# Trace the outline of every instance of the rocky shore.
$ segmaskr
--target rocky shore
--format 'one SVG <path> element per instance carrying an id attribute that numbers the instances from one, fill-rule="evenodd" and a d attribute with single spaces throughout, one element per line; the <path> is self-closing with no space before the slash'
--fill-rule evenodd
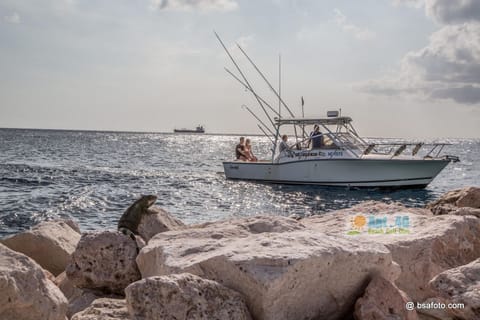
<path id="1" fill-rule="evenodd" d="M 480 319 L 480 188 L 470 187 L 447 193 L 425 208 L 407 208 L 397 203 L 365 202 L 351 208 L 311 217 L 287 217 L 263 215 L 192 225 L 185 225 L 161 209 L 154 207 L 155 213 L 144 217 L 140 223 L 137 241 L 115 230 L 107 230 L 82 233 L 76 223 L 70 220 L 56 220 L 43 222 L 25 232 L 0 240 L 0 319 L 5 320 L 115 320 L 251 319 L 264 320 L 355 319 L 359 320 L 384 319 L 432 320 L 441 319 Z"/>

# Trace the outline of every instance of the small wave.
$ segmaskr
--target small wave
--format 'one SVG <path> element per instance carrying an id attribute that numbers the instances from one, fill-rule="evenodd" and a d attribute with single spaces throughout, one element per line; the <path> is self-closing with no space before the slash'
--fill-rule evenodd
<path id="1" fill-rule="evenodd" d="M 1 179 L 0 177 L 0 181 L 3 181 L 14 184 L 18 184 L 30 186 L 47 186 L 53 184 L 53 182 L 46 181 L 41 178 L 37 179 L 17 178 L 2 177 Z"/>

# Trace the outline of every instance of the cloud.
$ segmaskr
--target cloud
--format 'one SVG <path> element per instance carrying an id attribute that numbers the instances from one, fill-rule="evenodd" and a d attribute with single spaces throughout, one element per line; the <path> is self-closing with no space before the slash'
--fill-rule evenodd
<path id="1" fill-rule="evenodd" d="M 414 6 L 420 2 L 426 7 L 426 14 L 433 17 L 438 21 L 446 23 L 429 37 L 429 43 L 422 49 L 407 53 L 400 62 L 399 67 L 385 74 L 378 79 L 370 80 L 358 86 L 360 90 L 374 94 L 387 95 L 411 95 L 431 99 L 449 99 L 461 104 L 480 104 L 480 22 L 474 21 L 472 13 L 465 13 L 466 8 L 474 9 L 473 0 L 450 0 L 446 1 L 440 0 L 426 0 L 420 1 L 410 0 L 398 0 L 397 3 L 401 2 Z M 463 21 L 458 23 L 454 21 Z M 455 2 L 456 6 L 452 6 Z"/>
<path id="2" fill-rule="evenodd" d="M 21 21 L 19 14 L 16 12 L 14 12 L 14 13 L 8 16 L 5 16 L 4 19 L 7 22 L 13 24 L 19 24 Z"/>
<path id="3" fill-rule="evenodd" d="M 356 39 L 361 40 L 370 40 L 374 38 L 376 36 L 375 33 L 368 29 L 359 27 L 349 22 L 346 16 L 338 9 L 334 9 L 334 20 L 337 25 L 341 27 L 344 31 L 353 35 Z"/>
<path id="4" fill-rule="evenodd" d="M 160 10 L 166 10 L 187 11 L 191 10 L 210 11 L 229 11 L 234 10 L 238 8 L 238 3 L 234 0 L 151 0 L 151 4 L 152 8 Z"/>
<path id="5" fill-rule="evenodd" d="M 480 1 L 476 0 L 395 0 L 394 3 L 398 5 L 403 4 L 417 8 L 424 7 L 426 15 L 438 22 L 444 24 L 452 24 L 473 21 L 480 21 Z"/>

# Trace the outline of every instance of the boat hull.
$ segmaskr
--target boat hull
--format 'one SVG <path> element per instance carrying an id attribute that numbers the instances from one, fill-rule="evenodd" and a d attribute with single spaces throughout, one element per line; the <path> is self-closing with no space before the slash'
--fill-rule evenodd
<path id="1" fill-rule="evenodd" d="M 245 162 L 239 161 L 223 162 L 226 178 L 230 179 L 251 180 L 273 183 L 336 186 L 367 187 L 425 187 L 433 180 L 450 161 L 442 159 L 417 160 L 373 159 L 339 159 L 329 160 L 320 160 L 296 161 L 282 163 L 262 162 Z"/>

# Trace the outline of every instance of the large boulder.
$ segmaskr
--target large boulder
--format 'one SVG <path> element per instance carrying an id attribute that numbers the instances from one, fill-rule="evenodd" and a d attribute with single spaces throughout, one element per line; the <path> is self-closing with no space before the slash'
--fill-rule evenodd
<path id="1" fill-rule="evenodd" d="M 427 206 L 433 213 L 438 215 L 445 214 L 456 214 L 465 215 L 465 211 L 470 211 L 470 214 L 474 215 L 479 216 L 479 210 L 458 210 L 461 208 L 480 209 L 480 187 L 465 187 L 465 188 L 453 190 L 446 193 L 439 198 L 435 201 L 428 204 Z"/>
<path id="2" fill-rule="evenodd" d="M 65 320 L 67 305 L 66 299 L 60 290 L 51 281 L 47 279 L 41 267 L 31 259 L 0 244 L 0 318 L 7 320 Z"/>
<path id="3" fill-rule="evenodd" d="M 419 319 L 415 310 L 406 310 L 406 304 L 412 300 L 403 292 L 399 289 L 390 281 L 382 277 L 378 276 L 373 278 L 367 287 L 364 294 L 355 304 L 355 320 L 370 320 L 374 319 L 393 320 L 416 320 Z"/>
<path id="4" fill-rule="evenodd" d="M 147 242 L 155 235 L 162 232 L 173 230 L 177 230 L 186 227 L 184 223 L 178 219 L 174 217 L 164 210 L 160 208 L 153 206 L 147 209 L 148 214 L 142 216 L 140 223 L 138 227 L 138 232 L 141 237 Z"/>
<path id="5" fill-rule="evenodd" d="M 302 223 L 318 232 L 337 237 L 349 238 L 360 245 L 373 243 L 385 245 L 390 251 L 394 261 L 400 265 L 402 271 L 395 284 L 415 301 L 423 301 L 432 295 L 427 282 L 439 273 L 451 268 L 468 263 L 480 256 L 480 219 L 470 216 L 460 216 L 450 215 L 434 216 L 427 209 L 407 208 L 397 204 L 392 204 L 370 201 L 347 209 L 330 212 L 326 214 L 302 219 Z M 372 234 L 367 232 L 351 235 L 349 229 L 350 221 L 357 216 L 364 217 L 367 221 L 371 218 L 387 219 L 388 223 L 395 223 L 397 216 L 400 220 L 407 219 L 409 226 L 407 232 L 399 234 Z M 369 228 L 367 223 L 364 228 Z"/>
<path id="6" fill-rule="evenodd" d="M 430 281 L 430 286 L 440 300 L 447 306 L 451 305 L 443 310 L 448 313 L 452 318 L 459 319 L 480 319 L 480 258 L 470 263 L 462 266 L 447 270 L 439 274 Z"/>
<path id="7" fill-rule="evenodd" d="M 83 234 L 75 250 L 67 267 L 66 272 L 68 277 L 76 287 L 97 290 L 107 293 L 124 294 L 123 289 L 131 283 L 140 279 L 140 274 L 135 261 L 137 254 L 137 244 L 129 237 L 115 231 L 102 231 L 100 232 L 91 232 Z"/>
<path id="8" fill-rule="evenodd" d="M 288 218 L 275 216 L 255 217 L 208 223 L 183 230 L 171 231 L 158 234 L 141 251 L 136 259 L 143 278 L 185 272 L 194 274 L 206 279 L 214 280 L 240 293 L 244 296 L 253 318 L 266 320 L 299 319 L 342 319 L 353 307 L 356 300 L 362 293 L 372 274 L 381 274 L 391 278 L 393 265 L 390 253 L 383 245 L 373 243 L 361 244 L 346 238 L 331 237 L 315 230 L 308 230 L 299 222 Z"/>
<path id="9" fill-rule="evenodd" d="M 45 269 L 49 271 L 56 276 L 65 270 L 68 261 L 80 238 L 80 234 L 72 226 L 76 225 L 70 220 L 55 220 L 53 221 L 45 221 L 35 225 L 32 229 L 1 240 L 3 244 L 11 249 L 24 254 L 32 258 Z"/>
<path id="10" fill-rule="evenodd" d="M 70 320 L 131 320 L 126 305 L 125 299 L 100 298 L 93 301 L 90 306 L 82 311 L 75 314 Z"/>
<path id="11" fill-rule="evenodd" d="M 185 273 L 176 275 L 150 277 L 136 282 L 126 288 L 126 298 L 128 309 L 133 319 L 137 320 L 199 320 L 203 319 L 220 320 L 226 319 L 233 320 L 250 320 L 251 317 L 243 299 L 240 294 L 214 281 L 203 279 L 194 275 Z"/>

